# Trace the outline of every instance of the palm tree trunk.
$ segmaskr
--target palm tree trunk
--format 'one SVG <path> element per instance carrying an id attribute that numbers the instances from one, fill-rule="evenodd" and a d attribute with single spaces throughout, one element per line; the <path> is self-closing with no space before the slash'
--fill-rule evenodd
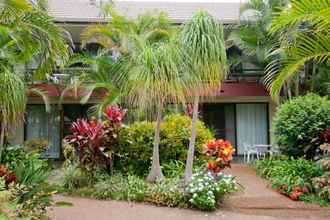
<path id="1" fill-rule="evenodd" d="M 152 164 L 150 172 L 147 178 L 147 181 L 150 182 L 160 182 L 164 180 L 164 176 L 161 169 L 160 164 L 159 153 L 160 133 L 160 126 L 162 118 L 162 105 L 159 105 L 157 114 L 156 129 L 155 127 L 154 143 L 152 159 Z"/>
<path id="2" fill-rule="evenodd" d="M 188 152 L 187 157 L 185 170 L 184 177 L 184 183 L 186 186 L 189 182 L 192 176 L 193 168 L 194 153 L 195 149 L 196 131 L 198 116 L 198 115 L 199 95 L 196 95 L 195 97 L 193 109 L 192 125 L 191 130 L 191 135 L 190 139 Z"/>
<path id="3" fill-rule="evenodd" d="M 299 76 L 296 76 L 295 81 L 295 95 L 296 97 L 299 96 Z"/>
<path id="4" fill-rule="evenodd" d="M 4 152 L 4 148 L 5 142 L 4 144 L 5 140 L 5 135 L 6 123 L 4 120 L 3 123 L 1 125 L 0 140 L 0 159 L 1 161 L 3 150 Z"/>
<path id="5" fill-rule="evenodd" d="M 288 92 L 287 90 L 288 95 L 288 99 L 291 100 L 292 98 L 291 90 L 291 86 L 288 82 L 287 84 L 287 88 Z"/>

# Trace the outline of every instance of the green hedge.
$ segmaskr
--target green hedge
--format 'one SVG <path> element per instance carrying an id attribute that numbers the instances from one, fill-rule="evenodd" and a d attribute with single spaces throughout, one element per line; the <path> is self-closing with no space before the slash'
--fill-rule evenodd
<path id="1" fill-rule="evenodd" d="M 132 172 L 138 175 L 143 175 L 147 173 L 150 166 L 153 146 L 154 132 L 154 123 L 148 122 L 137 122 L 125 128 L 123 128 L 119 136 L 119 145 L 115 153 L 120 156 L 115 159 L 115 166 L 120 169 L 125 171 Z M 186 159 L 191 131 L 191 118 L 179 115 L 170 115 L 164 119 L 161 125 L 160 158 L 162 164 L 168 163 L 174 160 L 185 161 Z M 201 156 L 203 144 L 209 140 L 214 138 L 210 130 L 206 128 L 203 122 L 198 121 L 197 126 L 196 149 L 196 157 Z"/>
<path id="2" fill-rule="evenodd" d="M 319 137 L 320 133 L 324 131 L 330 124 L 330 101 L 315 94 L 307 94 L 307 95 L 296 98 L 283 104 L 279 107 L 274 120 L 274 131 L 275 139 L 283 153 L 287 155 L 297 157 L 306 155 L 310 157 L 314 156 L 316 147 L 312 142 L 314 139 Z"/>

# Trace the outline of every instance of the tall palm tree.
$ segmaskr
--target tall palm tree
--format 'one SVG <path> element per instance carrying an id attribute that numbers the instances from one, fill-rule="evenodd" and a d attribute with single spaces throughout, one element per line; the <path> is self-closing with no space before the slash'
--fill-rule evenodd
<path id="1" fill-rule="evenodd" d="M 163 13 L 158 16 L 141 15 L 135 20 L 130 20 L 118 14 L 108 5 L 105 9 L 105 14 L 109 14 L 111 18 L 107 24 L 98 24 L 87 28 L 83 35 L 84 41 L 88 42 L 89 39 L 93 39 L 105 48 L 119 59 L 121 63 L 119 71 L 115 71 L 117 75 L 111 79 L 111 84 L 117 84 L 121 95 L 122 100 L 132 105 L 144 109 L 153 109 L 157 115 L 156 119 L 154 143 L 151 171 L 146 179 L 151 182 L 162 181 L 164 177 L 161 171 L 159 153 L 160 131 L 160 124 L 162 119 L 163 109 L 168 102 L 175 102 L 183 101 L 184 97 L 183 90 L 184 84 L 182 79 L 187 78 L 182 75 L 186 74 L 180 69 L 184 67 L 184 61 L 179 64 L 183 57 L 177 43 L 175 36 L 176 31 L 173 24 L 167 18 Z"/>
<path id="2" fill-rule="evenodd" d="M 43 77 L 48 73 L 56 66 L 58 62 L 68 57 L 68 47 L 63 37 L 67 33 L 55 24 L 53 20 L 47 13 L 45 1 L 39 0 L 31 2 L 27 0 L 0 0 L 0 76 L 1 80 L 0 115 L 1 128 L 0 143 L 0 154 L 3 149 L 5 134 L 10 125 L 14 124 L 19 120 L 21 120 L 24 113 L 27 99 L 27 92 L 32 92 L 40 94 L 45 97 L 41 91 L 36 89 L 28 89 L 24 80 L 24 75 L 27 71 L 25 67 L 32 62 L 37 62 L 37 68 L 31 73 L 37 78 Z"/>
<path id="3" fill-rule="evenodd" d="M 221 81 L 225 75 L 227 70 L 226 48 L 225 46 L 223 28 L 222 24 L 216 19 L 206 12 L 201 11 L 195 14 L 191 20 L 184 24 L 182 32 L 182 43 L 184 50 L 188 57 L 185 59 L 189 66 L 188 71 L 188 79 L 186 79 L 186 84 L 191 86 L 188 87 L 188 94 L 193 97 L 193 108 L 192 127 L 186 164 L 184 179 L 186 184 L 190 181 L 192 174 L 193 163 L 195 147 L 196 131 L 198 116 L 198 106 L 200 97 L 219 88 Z"/>
<path id="4" fill-rule="evenodd" d="M 300 75 L 304 67 L 309 63 L 316 65 L 320 64 L 329 66 L 330 50 L 330 1 L 326 0 L 292 0 L 286 8 L 276 15 L 269 29 L 271 34 L 281 36 L 280 39 L 281 50 L 285 51 L 286 55 L 286 58 L 280 60 L 279 64 L 282 68 L 278 68 L 278 65 L 270 64 L 267 70 L 267 75 L 271 76 L 275 74 L 275 78 L 269 86 L 270 92 L 273 99 L 278 100 L 280 92 L 284 84 L 289 81 Z M 293 37 L 287 34 L 291 29 L 300 30 L 297 35 Z"/>

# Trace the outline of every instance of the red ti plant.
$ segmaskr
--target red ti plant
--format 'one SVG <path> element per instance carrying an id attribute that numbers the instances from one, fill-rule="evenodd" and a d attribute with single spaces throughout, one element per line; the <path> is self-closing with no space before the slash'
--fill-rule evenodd
<path id="1" fill-rule="evenodd" d="M 67 142 L 75 148 L 77 153 L 79 157 L 80 166 L 85 169 L 89 170 L 97 167 L 101 167 L 105 168 L 110 172 L 112 165 L 112 161 L 113 147 L 117 144 L 118 140 L 118 136 L 119 130 L 122 126 L 122 121 L 127 111 L 121 109 L 117 107 L 109 106 L 104 111 L 105 120 L 101 122 L 93 118 L 88 121 L 83 119 L 79 119 L 72 124 L 71 131 L 73 133 L 65 138 Z"/>
<path id="2" fill-rule="evenodd" d="M 227 167 L 230 167 L 230 164 L 233 158 L 233 154 L 235 151 L 230 142 L 225 140 L 219 139 L 221 140 L 212 140 L 208 142 L 205 146 L 205 151 L 206 155 L 210 158 L 207 164 L 207 169 L 213 172 L 214 173 L 218 173 L 220 172 Z"/>
<path id="3" fill-rule="evenodd" d="M 79 156 L 80 164 L 83 168 L 92 169 L 96 166 L 99 158 L 102 154 L 101 149 L 102 137 L 103 135 L 102 126 L 97 120 L 93 119 L 89 121 L 83 119 L 79 119 L 73 123 L 71 129 L 72 135 L 70 135 L 65 138 L 68 143 L 74 146 Z"/>
<path id="4" fill-rule="evenodd" d="M 112 170 L 113 158 L 113 147 L 117 145 L 118 144 L 119 132 L 122 127 L 122 122 L 125 116 L 127 111 L 115 106 L 108 106 L 104 111 L 104 115 L 106 120 L 104 120 L 102 124 L 103 132 L 103 151 L 105 156 L 108 160 L 106 165 L 108 170 Z"/>
<path id="5" fill-rule="evenodd" d="M 127 111 L 126 110 L 122 110 L 121 108 L 113 106 L 109 106 L 104 110 L 104 114 L 108 121 L 114 124 L 118 124 L 117 125 L 121 124 L 125 116 Z"/>
<path id="6" fill-rule="evenodd" d="M 0 178 L 3 178 L 5 182 L 5 186 L 8 187 L 9 184 L 16 182 L 16 175 L 14 173 L 10 172 L 6 166 L 2 165 L 0 165 Z"/>

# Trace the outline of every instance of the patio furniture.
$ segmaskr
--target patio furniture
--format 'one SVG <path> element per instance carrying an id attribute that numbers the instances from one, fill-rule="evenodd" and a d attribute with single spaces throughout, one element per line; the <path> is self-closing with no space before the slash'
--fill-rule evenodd
<path id="1" fill-rule="evenodd" d="M 243 150 L 244 148 L 243 154 L 244 158 L 244 162 L 249 163 L 250 163 L 250 159 L 252 155 L 254 157 L 255 155 L 257 159 L 259 159 L 259 155 L 257 151 L 254 149 L 253 148 L 250 144 L 246 143 L 243 143 Z"/>
<path id="2" fill-rule="evenodd" d="M 270 156 L 273 156 L 280 155 L 280 150 L 278 146 L 272 146 L 269 152 Z"/>
<path id="3" fill-rule="evenodd" d="M 257 151 L 259 158 L 258 156 L 258 160 L 260 158 L 265 158 L 267 154 L 271 154 L 271 150 L 272 146 L 267 144 L 255 144 L 253 148 L 256 152 Z"/>

